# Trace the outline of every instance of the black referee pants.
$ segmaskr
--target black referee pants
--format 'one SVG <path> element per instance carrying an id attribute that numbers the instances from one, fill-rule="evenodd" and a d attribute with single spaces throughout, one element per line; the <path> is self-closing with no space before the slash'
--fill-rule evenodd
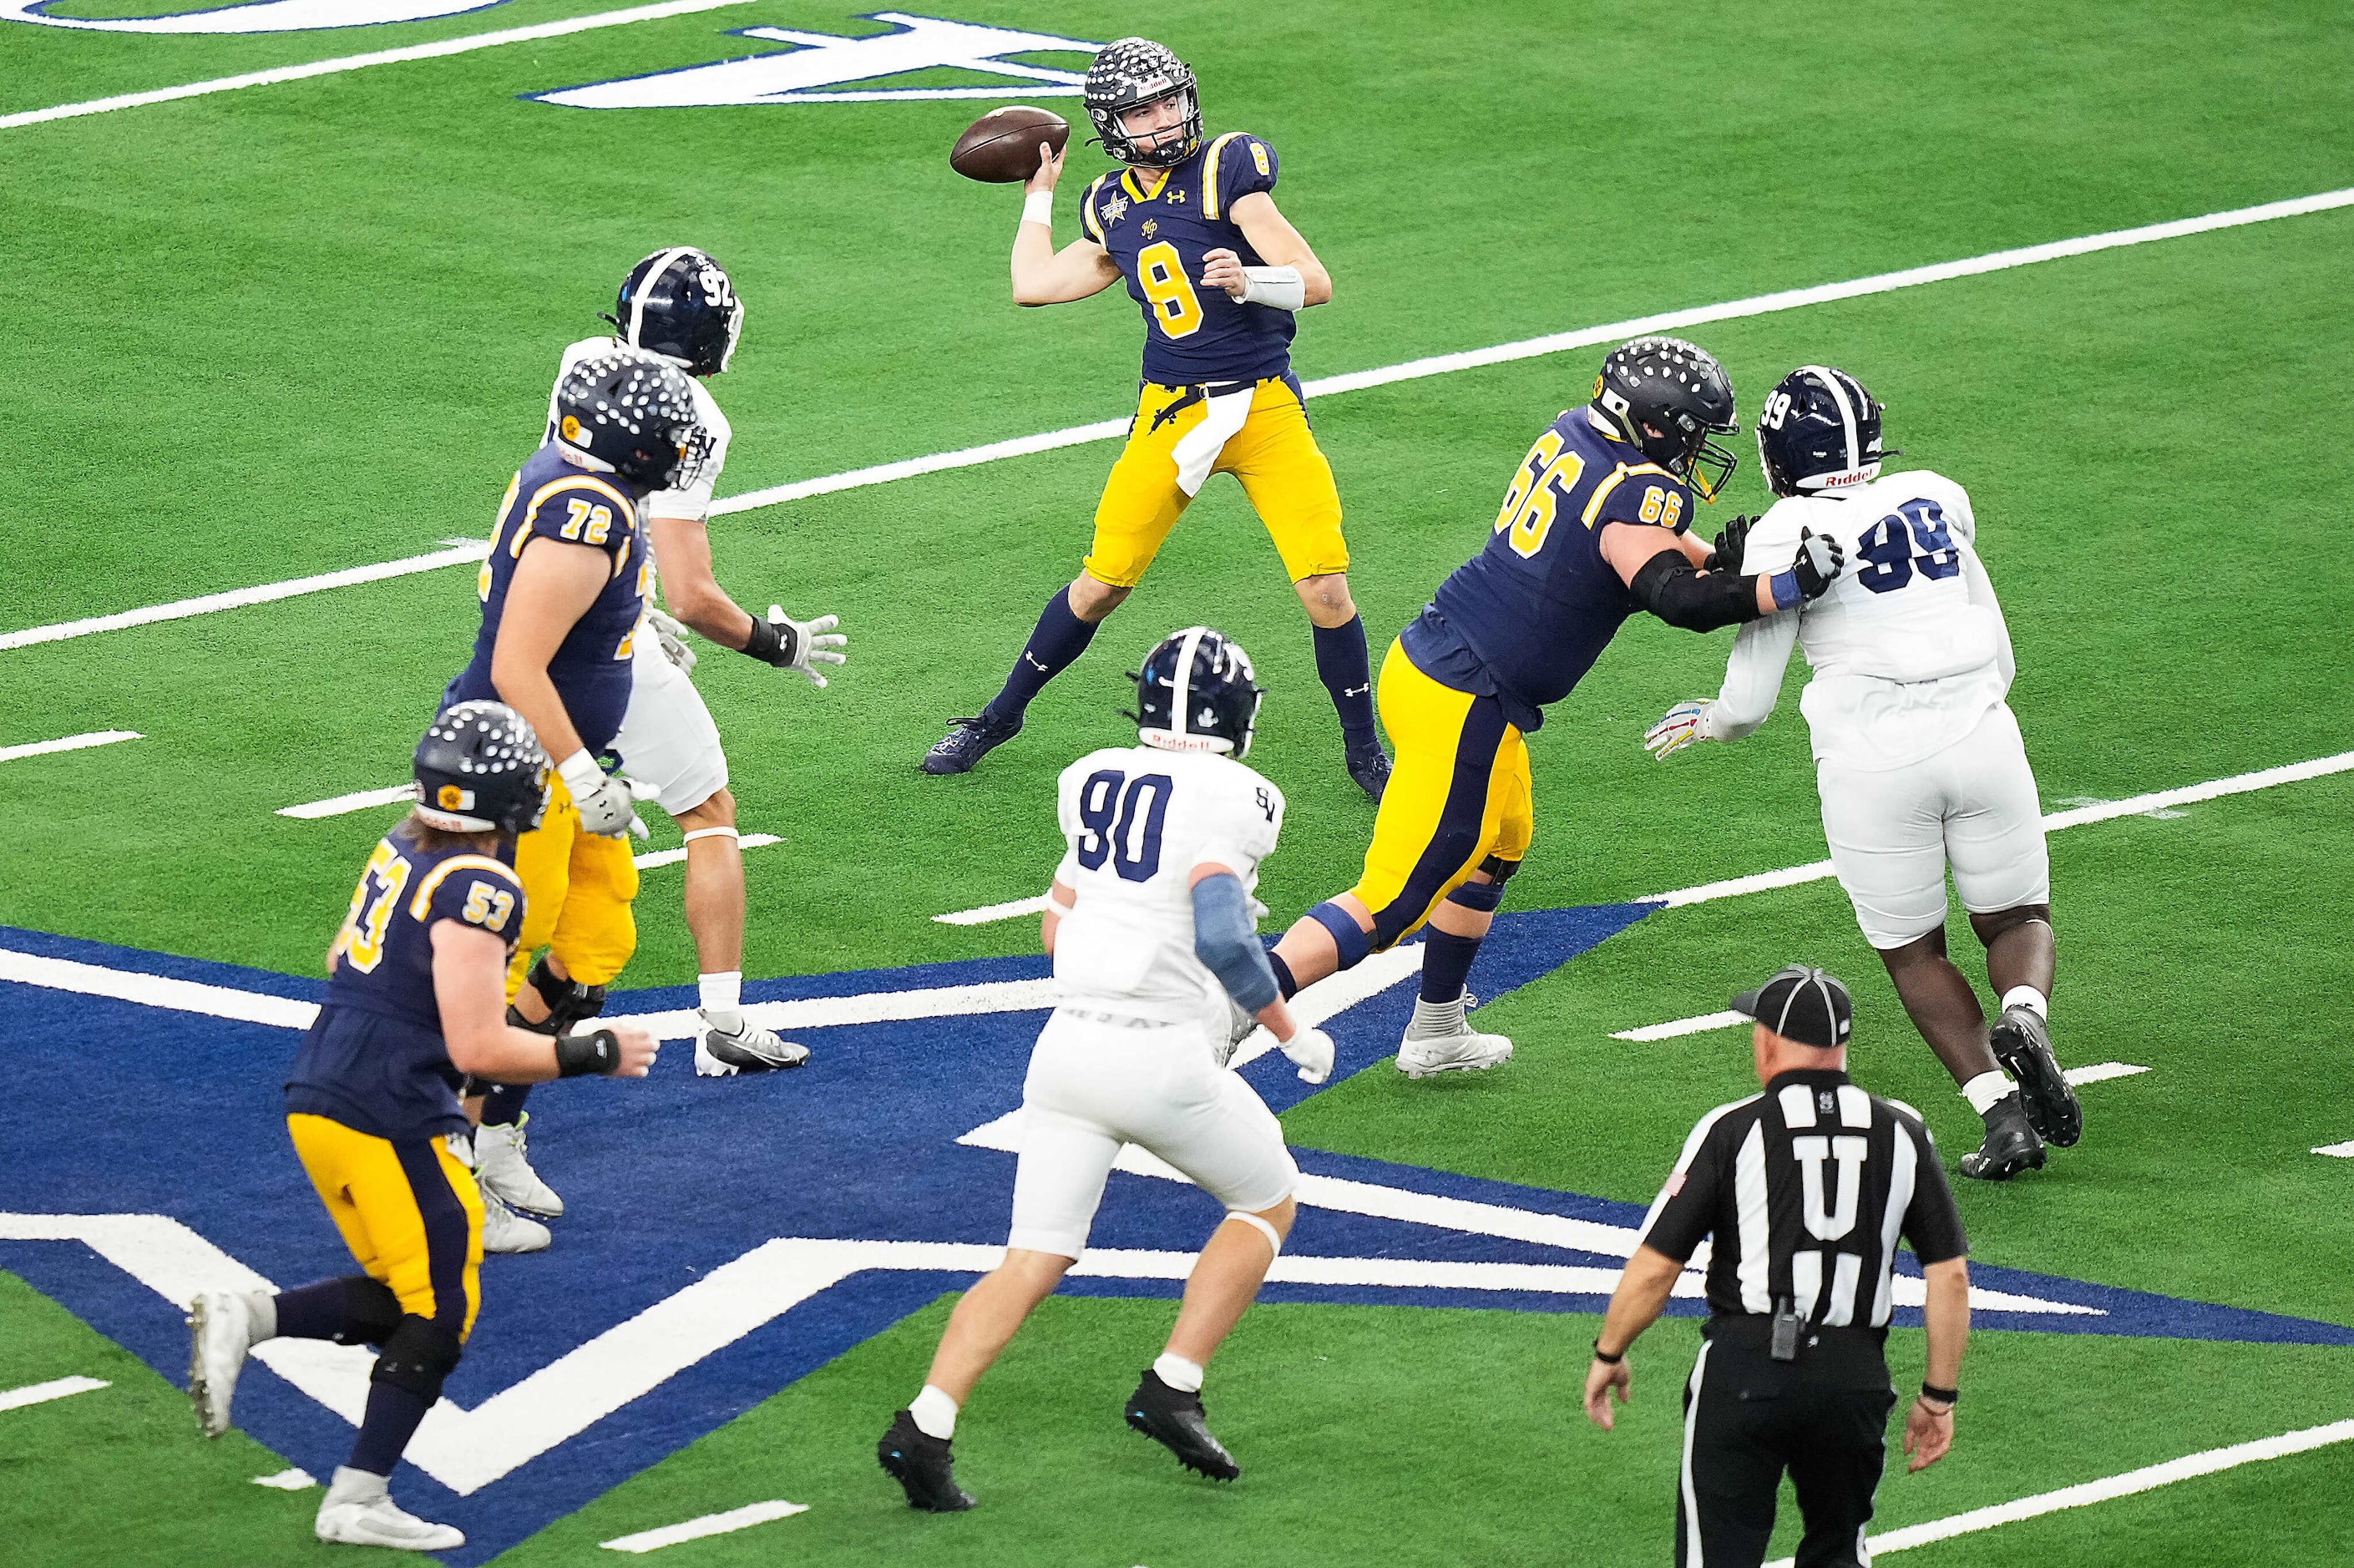
<path id="1" fill-rule="evenodd" d="M 1883 1466 L 1886 1423 L 1894 1400 L 1879 1334 L 1868 1330 L 1819 1330 L 1802 1342 L 1797 1361 L 1778 1363 L 1768 1355 L 1766 1319 L 1714 1319 L 1686 1387 L 1684 1449 L 1680 1478 L 1675 1562 L 1681 1568 L 1759 1568 L 1768 1549 L 1781 1475 L 1789 1474 L 1806 1528 L 1796 1555 L 1797 1568 L 1858 1568 L 1867 1561 L 1861 1544 Z"/>

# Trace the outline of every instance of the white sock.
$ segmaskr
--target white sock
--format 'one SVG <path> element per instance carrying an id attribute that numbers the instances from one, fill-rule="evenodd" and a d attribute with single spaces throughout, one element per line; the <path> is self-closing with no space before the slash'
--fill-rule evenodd
<path id="1" fill-rule="evenodd" d="M 1460 994 L 1451 1002 L 1435 1003 L 1417 998 L 1412 1021 L 1407 1032 L 1409 1037 L 1430 1038 L 1459 1033 L 1466 1028 L 1465 998 Z"/>
<path id="2" fill-rule="evenodd" d="M 2006 1011 L 2014 1006 L 2025 1006 L 2040 1018 L 2048 1022 L 2048 1000 L 2042 992 L 2029 985 L 2020 985 L 2012 988 L 2002 995 L 2000 1001 L 2001 1008 Z"/>
<path id="3" fill-rule="evenodd" d="M 388 1478 L 346 1466 L 339 1466 L 334 1472 L 323 1506 L 355 1502 L 364 1504 L 387 1497 L 388 1493 Z"/>
<path id="4" fill-rule="evenodd" d="M 699 1003 L 701 1011 L 715 1027 L 728 1034 L 741 1033 L 740 998 L 742 979 L 740 970 L 702 974 L 698 978 Z"/>
<path id="5" fill-rule="evenodd" d="M 1999 1070 L 1989 1070 L 1975 1076 L 1961 1086 L 1961 1093 L 1975 1111 L 1982 1117 L 1993 1107 L 2014 1091 L 2016 1085 Z"/>
<path id="6" fill-rule="evenodd" d="M 259 1343 L 277 1337 L 277 1314 L 273 1292 L 266 1291 L 243 1293 L 243 1298 L 249 1309 L 249 1343 Z"/>
<path id="7" fill-rule="evenodd" d="M 957 1402 L 936 1386 L 927 1383 L 910 1405 L 910 1414 L 917 1426 L 927 1435 L 943 1440 L 952 1439 L 959 1408 Z"/>
<path id="8" fill-rule="evenodd" d="M 1151 1370 L 1165 1385 L 1181 1392 L 1198 1393 L 1202 1387 L 1205 1371 L 1202 1365 L 1165 1351 L 1155 1361 Z"/>

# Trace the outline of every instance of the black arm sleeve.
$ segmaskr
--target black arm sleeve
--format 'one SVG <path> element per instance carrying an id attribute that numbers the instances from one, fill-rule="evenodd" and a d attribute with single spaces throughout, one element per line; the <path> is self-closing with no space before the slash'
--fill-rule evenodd
<path id="1" fill-rule="evenodd" d="M 1628 586 L 1632 596 L 1644 609 L 1671 625 L 1695 631 L 1708 631 L 1757 619 L 1755 578 L 1714 571 L 1702 575 L 1677 550 L 1661 550 L 1638 570 Z"/>
<path id="2" fill-rule="evenodd" d="M 1911 1128 L 1922 1156 L 1916 1170 L 1914 1194 L 1901 1228 L 1920 1263 L 1925 1266 L 1964 1256 L 1969 1248 L 1955 1199 L 1934 1146 L 1924 1129 Z"/>

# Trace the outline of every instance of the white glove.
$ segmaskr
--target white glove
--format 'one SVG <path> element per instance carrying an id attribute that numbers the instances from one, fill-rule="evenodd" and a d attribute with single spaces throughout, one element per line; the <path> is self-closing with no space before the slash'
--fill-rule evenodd
<path id="1" fill-rule="evenodd" d="M 649 831 L 634 813 L 631 793 L 624 781 L 605 774 L 584 747 L 558 764 L 557 769 L 580 816 L 583 827 L 593 835 L 619 838 L 630 835 L 647 839 Z"/>
<path id="2" fill-rule="evenodd" d="M 1697 740 L 1717 738 L 1712 728 L 1713 701 L 1686 701 L 1676 705 L 1645 733 L 1644 747 L 1653 754 L 1656 760 L 1664 761 L 1670 754 Z"/>
<path id="3" fill-rule="evenodd" d="M 1330 1036 L 1319 1028 L 1303 1026 L 1296 1030 L 1290 1039 L 1279 1043 L 1280 1049 L 1299 1067 L 1298 1077 L 1310 1085 L 1322 1085 L 1329 1077 L 1335 1061 L 1335 1046 Z"/>
<path id="4" fill-rule="evenodd" d="M 847 636 L 833 633 L 839 617 L 828 614 L 803 624 L 787 618 L 780 606 L 771 604 L 768 619 L 777 643 L 777 653 L 768 660 L 778 667 L 796 671 L 805 675 L 812 684 L 822 689 L 829 683 L 825 676 L 811 667 L 813 663 L 844 664 L 847 654 L 837 651 L 846 646 Z"/>
<path id="5" fill-rule="evenodd" d="M 698 655 L 684 645 L 684 639 L 690 634 L 687 627 L 663 611 L 649 605 L 646 612 L 648 620 L 655 633 L 660 650 L 665 658 L 682 672 L 691 673 L 698 662 Z"/>

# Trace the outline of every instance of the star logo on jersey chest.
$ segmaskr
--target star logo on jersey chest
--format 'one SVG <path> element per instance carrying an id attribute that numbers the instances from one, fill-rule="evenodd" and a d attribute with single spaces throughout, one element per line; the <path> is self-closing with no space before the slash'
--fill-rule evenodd
<path id="1" fill-rule="evenodd" d="M 1103 210 L 1104 217 L 1107 223 L 1117 223 L 1125 214 L 1130 205 L 1125 196 L 1115 192 L 1105 205 Z"/>

